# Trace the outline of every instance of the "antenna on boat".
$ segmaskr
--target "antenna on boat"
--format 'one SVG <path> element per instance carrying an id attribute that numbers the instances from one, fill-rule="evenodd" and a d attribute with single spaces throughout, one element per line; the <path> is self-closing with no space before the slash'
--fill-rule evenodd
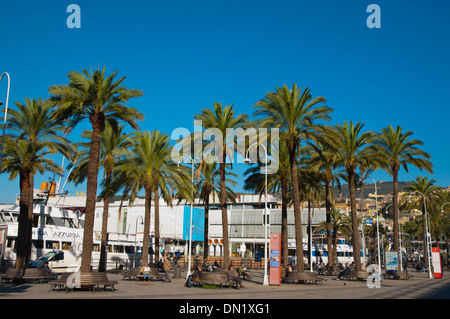
<path id="1" fill-rule="evenodd" d="M 61 174 L 58 181 L 56 188 L 56 193 L 59 193 L 60 191 L 61 179 L 63 174 Z M 62 163 L 61 167 L 63 172 L 64 172 L 64 161 L 65 157 L 63 155 Z"/>

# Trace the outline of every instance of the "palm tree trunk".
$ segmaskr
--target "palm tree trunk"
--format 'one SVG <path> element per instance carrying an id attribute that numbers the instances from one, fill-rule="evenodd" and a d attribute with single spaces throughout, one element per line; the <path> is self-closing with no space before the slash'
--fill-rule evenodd
<path id="1" fill-rule="evenodd" d="M 145 215 L 143 236 L 142 259 L 141 264 L 144 265 L 148 263 L 149 257 L 149 244 L 150 230 L 151 208 L 151 202 L 152 192 L 153 192 L 151 187 L 146 185 L 144 188 L 145 188 Z M 154 248 L 157 249 L 157 247 Z"/>
<path id="2" fill-rule="evenodd" d="M 360 248 L 361 242 L 360 238 L 356 204 L 356 200 L 355 183 L 354 179 L 355 175 L 355 170 L 352 168 L 347 169 L 349 185 L 350 196 L 351 202 L 351 210 L 352 228 L 353 250 L 353 254 L 355 266 L 357 271 L 361 271 L 361 263 Z"/>
<path id="3" fill-rule="evenodd" d="M 424 263 L 427 268 L 431 267 L 430 266 L 429 264 L 428 251 L 429 249 L 427 243 L 428 242 L 427 235 L 426 226 L 427 220 L 426 222 L 425 208 L 424 204 L 422 204 L 422 208 L 423 224 L 423 234 L 424 234 L 423 238 L 424 256 Z"/>
<path id="4" fill-rule="evenodd" d="M 104 197 L 104 203 L 102 221 L 102 230 L 101 241 L 100 252 L 99 269 L 98 267 L 99 272 L 105 272 L 106 270 L 107 252 L 106 250 L 108 238 L 108 229 L 107 229 L 109 213 L 109 205 L 110 199 L 107 195 L 105 199 Z M 106 180 L 110 182 L 112 173 L 111 169 L 108 169 L 106 173 Z"/>
<path id="5" fill-rule="evenodd" d="M 303 254 L 303 246 L 302 223 L 301 219 L 300 196 L 298 178 L 297 170 L 296 155 L 295 149 L 290 150 L 290 158 L 291 174 L 293 195 L 294 211 L 296 239 L 297 261 L 298 269 L 299 273 L 304 271 Z"/>
<path id="6" fill-rule="evenodd" d="M 154 206 L 155 212 L 155 262 L 158 263 L 159 261 L 159 253 L 160 235 L 160 231 L 159 224 L 160 226 L 159 211 L 159 187 L 157 184 L 155 187 L 154 194 L 154 198 L 155 208 Z"/>
<path id="7" fill-rule="evenodd" d="M 399 227 L 398 200 L 398 169 L 394 168 L 392 169 L 393 173 L 393 234 L 394 238 L 393 239 L 393 249 L 396 253 L 397 251 L 398 259 L 396 260 L 400 261 L 399 240 Z"/>
<path id="8" fill-rule="evenodd" d="M 30 209 L 32 211 L 32 189 L 30 186 L 30 173 L 28 169 L 24 169 L 19 172 L 20 178 L 20 198 L 19 202 L 20 208 L 20 212 L 18 220 L 17 254 L 16 257 L 16 269 L 24 269 L 29 257 L 28 254 L 28 246 L 32 245 L 28 241 L 28 230 L 31 225 L 32 221 L 30 218 Z"/>
<path id="9" fill-rule="evenodd" d="M 287 211 L 287 206 L 288 200 L 286 180 L 283 177 L 281 180 L 281 197 L 282 201 L 281 216 L 282 221 L 281 222 L 281 235 L 282 239 L 281 242 L 281 246 L 282 262 L 284 266 L 287 266 L 289 261 L 288 260 L 288 234 Z"/>
<path id="10" fill-rule="evenodd" d="M 220 200 L 221 204 L 222 220 L 223 244 L 223 248 L 224 266 L 228 268 L 230 261 L 229 251 L 228 230 L 228 218 L 227 214 L 226 191 L 225 167 L 226 154 L 224 150 L 222 161 L 219 165 L 220 171 Z"/>
<path id="11" fill-rule="evenodd" d="M 109 208 L 109 204 L 110 200 L 108 196 L 104 200 L 104 204 L 102 220 L 102 233 L 101 237 L 100 256 L 98 272 L 105 272 L 106 270 L 107 251 L 106 250 L 108 238 L 107 226 L 108 222 Z"/>
<path id="12" fill-rule="evenodd" d="M 328 261 L 329 265 L 333 265 L 333 259 L 332 242 L 331 221 L 331 197 L 330 182 L 327 178 L 325 181 L 326 209 L 326 218 L 327 240 L 327 247 Z"/>
<path id="13" fill-rule="evenodd" d="M 312 229 L 311 224 L 311 191 L 310 191 L 308 199 L 308 229 L 307 233 L 308 237 L 308 265 L 311 265 L 312 251 L 312 244 L 311 239 L 312 235 L 311 233 Z"/>
<path id="14" fill-rule="evenodd" d="M 209 248 L 208 244 L 209 226 L 209 198 L 210 194 L 209 190 L 206 190 L 205 193 L 205 199 L 204 197 L 205 202 L 205 206 L 204 211 L 205 211 L 204 222 L 204 253 L 203 251 L 204 259 L 205 263 L 207 259 L 209 254 L 208 249 Z"/>
<path id="15" fill-rule="evenodd" d="M 95 210 L 97 195 L 97 182 L 99 162 L 100 142 L 100 128 L 98 115 L 90 120 L 92 125 L 92 133 L 88 169 L 87 183 L 86 202 L 85 220 L 83 238 L 82 260 L 80 270 L 82 272 L 91 272 L 92 249 L 93 245 L 93 234 L 95 215 Z"/>

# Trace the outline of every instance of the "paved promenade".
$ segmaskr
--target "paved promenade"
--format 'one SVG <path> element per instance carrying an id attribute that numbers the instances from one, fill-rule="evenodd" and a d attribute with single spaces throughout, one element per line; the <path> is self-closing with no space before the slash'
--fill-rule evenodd
<path id="1" fill-rule="evenodd" d="M 189 288 L 185 287 L 185 273 L 182 274 L 182 279 L 174 279 L 170 284 L 160 281 L 145 283 L 132 280 L 122 280 L 122 274 L 108 274 L 108 279 L 118 280 L 117 291 L 72 291 L 67 293 L 63 291 L 51 291 L 49 284 L 26 283 L 17 285 L 3 282 L 0 286 L 0 299 L 184 299 L 188 300 L 223 299 L 255 300 L 266 299 L 396 299 L 450 299 L 450 278 L 444 275 L 444 279 L 428 279 L 426 273 L 417 272 L 413 269 L 409 273 L 414 277 L 410 280 L 383 280 L 380 284 L 380 288 L 368 288 L 367 283 L 363 281 L 338 281 L 335 276 L 323 276 L 326 280 L 320 285 L 290 284 L 283 284 L 279 286 L 262 286 L 262 270 L 254 270 L 250 272 L 253 277 L 251 281 L 243 281 L 245 287 L 240 289 L 227 288 L 219 289 L 204 289 L 195 287 Z"/>

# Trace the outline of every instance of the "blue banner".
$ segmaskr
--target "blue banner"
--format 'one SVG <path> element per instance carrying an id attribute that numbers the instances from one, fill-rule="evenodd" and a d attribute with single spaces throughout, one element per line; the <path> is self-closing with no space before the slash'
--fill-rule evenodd
<path id="1" fill-rule="evenodd" d="M 204 212 L 204 208 L 193 207 L 192 220 L 193 229 L 192 236 L 192 241 L 204 241 L 204 218 L 205 214 Z M 183 223 L 183 239 L 188 240 L 190 235 L 189 230 L 190 221 L 191 207 L 189 206 L 184 206 Z"/>

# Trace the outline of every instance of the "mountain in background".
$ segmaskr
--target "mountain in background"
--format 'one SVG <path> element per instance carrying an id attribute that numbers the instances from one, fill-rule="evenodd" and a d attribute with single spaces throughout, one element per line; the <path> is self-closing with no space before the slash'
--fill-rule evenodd
<path id="1" fill-rule="evenodd" d="M 393 192 L 393 182 L 385 181 L 377 182 L 377 191 L 378 195 L 384 195 L 389 194 Z M 337 198 L 340 196 L 340 192 L 342 193 L 342 198 L 350 197 L 349 193 L 349 189 L 347 184 L 342 184 L 339 191 L 338 186 L 334 186 L 335 197 Z M 363 193 L 364 191 L 363 197 L 368 198 L 370 193 L 374 194 L 375 192 L 374 183 L 369 184 L 364 184 Z M 398 187 L 400 193 L 404 187 L 411 182 L 398 182 Z M 358 189 L 356 192 L 356 197 L 360 199 L 360 192 Z"/>

